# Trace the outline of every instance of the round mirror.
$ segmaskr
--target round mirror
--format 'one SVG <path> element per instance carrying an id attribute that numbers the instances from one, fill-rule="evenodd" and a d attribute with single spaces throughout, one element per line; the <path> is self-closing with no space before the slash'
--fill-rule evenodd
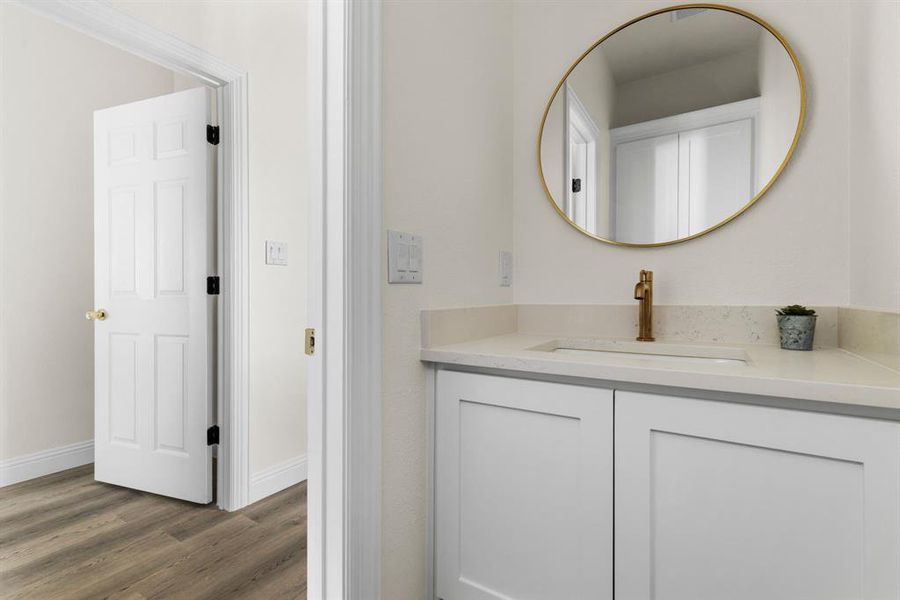
<path id="1" fill-rule="evenodd" d="M 577 59 L 556 87 L 543 115 L 539 141 L 539 167 L 547 195 L 559 214 L 578 230 L 601 241 L 626 246 L 658 246 L 696 238 L 736 218 L 764 194 L 785 167 L 798 141 L 805 112 L 805 84 L 799 62 L 787 41 L 767 23 L 744 11 L 724 6 L 686 5 L 656 11 L 635 19 L 602 38 Z"/>

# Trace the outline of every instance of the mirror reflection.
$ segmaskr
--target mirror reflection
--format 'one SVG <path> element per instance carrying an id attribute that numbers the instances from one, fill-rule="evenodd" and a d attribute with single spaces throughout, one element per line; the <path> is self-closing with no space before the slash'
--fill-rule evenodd
<path id="1" fill-rule="evenodd" d="M 725 9 L 691 8 L 670 10 L 646 17 L 609 36 L 581 58 L 558 88 L 546 110 L 540 138 L 540 161 L 545 187 L 561 215 L 584 232 L 606 241 L 638 245 L 671 243 L 704 233 L 736 216 L 768 187 L 789 157 L 802 122 L 803 85 L 795 59 L 774 33 L 752 18 Z"/>

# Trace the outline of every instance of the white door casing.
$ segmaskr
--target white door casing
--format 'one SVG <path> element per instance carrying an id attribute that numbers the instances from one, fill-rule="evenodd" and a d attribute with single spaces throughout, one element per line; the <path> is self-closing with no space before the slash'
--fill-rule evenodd
<path id="1" fill-rule="evenodd" d="M 204 87 L 98 111 L 94 116 L 95 307 L 107 309 L 105 321 L 95 321 L 95 478 L 100 481 L 205 504 L 212 501 L 212 454 L 206 440 L 206 430 L 213 422 L 214 296 L 207 296 L 206 279 L 215 270 L 213 147 L 206 140 L 211 91 Z"/>
<path id="2" fill-rule="evenodd" d="M 783 600 L 875 599 L 900 597 L 900 423 L 632 392 L 615 391 L 615 586 L 617 598 Z"/>
<path id="3" fill-rule="evenodd" d="M 350 0 L 343 2 L 312 0 L 309 4 L 309 128 L 310 136 L 309 279 L 308 326 L 317 329 L 316 351 L 308 360 L 308 569 L 308 597 L 377 600 L 381 594 L 381 475 L 382 261 L 383 251 L 381 161 L 381 0 Z"/>
<path id="4" fill-rule="evenodd" d="M 435 413 L 435 597 L 447 600 L 535 600 L 552 598 L 610 600 L 612 596 L 612 524 L 613 410 L 612 391 L 588 387 L 438 370 Z"/>
<path id="5" fill-rule="evenodd" d="M 565 211 L 568 217 L 578 226 L 592 233 L 597 233 L 597 213 L 599 200 L 598 193 L 599 189 L 598 182 L 599 173 L 598 164 L 598 143 L 601 137 L 600 130 L 593 120 L 590 113 L 568 82 L 565 86 L 565 128 L 566 134 L 564 158 L 567 177 L 563 196 L 566 200 Z M 581 189 L 576 193 L 573 188 L 575 178 L 580 181 Z"/>

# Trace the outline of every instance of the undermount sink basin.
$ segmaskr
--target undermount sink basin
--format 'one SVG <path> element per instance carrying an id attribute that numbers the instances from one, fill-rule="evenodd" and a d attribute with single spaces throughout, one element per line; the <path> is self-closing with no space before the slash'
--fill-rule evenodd
<path id="1" fill-rule="evenodd" d="M 741 366 L 746 365 L 748 361 L 746 352 L 742 348 L 647 342 L 637 342 L 589 339 L 559 340 L 531 348 L 531 350 L 550 352 L 559 355 L 570 355 L 597 359 L 612 358 L 640 361 L 650 361 L 654 362 Z"/>

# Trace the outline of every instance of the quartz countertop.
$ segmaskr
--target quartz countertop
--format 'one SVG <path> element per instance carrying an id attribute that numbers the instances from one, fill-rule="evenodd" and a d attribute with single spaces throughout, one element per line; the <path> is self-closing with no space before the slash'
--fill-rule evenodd
<path id="1" fill-rule="evenodd" d="M 432 363 L 551 376 L 586 378 L 607 382 L 669 387 L 849 405 L 897 412 L 896 418 L 900 418 L 900 371 L 896 371 L 840 348 L 821 348 L 806 352 L 782 350 L 777 346 L 754 344 L 722 344 L 721 347 L 742 349 L 747 364 L 718 364 L 674 363 L 650 359 L 636 360 L 632 357 L 601 354 L 596 356 L 561 354 L 537 348 L 567 347 L 574 339 L 569 337 L 512 333 L 488 338 L 424 348 L 420 352 L 421 360 Z M 689 342 L 673 341 L 679 346 L 690 346 Z M 698 348 L 717 346 L 713 344 L 695 344 Z M 666 339 L 658 339 L 655 343 L 666 344 Z"/>

